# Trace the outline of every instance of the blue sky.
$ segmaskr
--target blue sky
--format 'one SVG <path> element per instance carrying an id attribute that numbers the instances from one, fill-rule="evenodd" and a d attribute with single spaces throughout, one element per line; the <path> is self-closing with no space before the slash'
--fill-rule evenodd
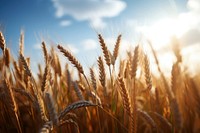
<path id="1" fill-rule="evenodd" d="M 86 66 L 90 64 L 90 60 L 96 59 L 101 52 L 98 45 L 98 41 L 96 32 L 101 33 L 111 42 L 112 38 L 116 38 L 119 33 L 122 33 L 124 41 L 128 43 L 136 43 L 140 40 L 141 32 L 137 29 L 146 29 L 144 31 L 153 25 L 158 21 L 167 18 L 171 18 L 170 23 L 172 18 L 181 18 L 180 16 L 185 13 L 189 13 L 194 10 L 196 11 L 195 2 L 199 3 L 198 0 L 190 0 L 190 3 L 186 0 L 16 0 L 0 0 L 0 30 L 4 33 L 8 47 L 10 47 L 12 54 L 17 55 L 18 53 L 18 45 L 21 28 L 25 31 L 25 55 L 30 56 L 33 62 L 37 61 L 42 62 L 40 44 L 44 38 L 49 46 L 52 41 L 54 45 L 59 43 L 65 47 L 70 49 Z M 126 45 L 122 47 L 127 47 Z M 91 59 L 87 57 L 92 57 Z"/>

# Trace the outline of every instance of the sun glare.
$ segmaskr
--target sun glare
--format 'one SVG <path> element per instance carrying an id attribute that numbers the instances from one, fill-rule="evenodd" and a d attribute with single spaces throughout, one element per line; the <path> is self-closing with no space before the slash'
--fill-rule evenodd
<path id="1" fill-rule="evenodd" d="M 156 46 L 155 49 L 158 50 L 167 47 L 170 43 L 172 37 L 175 36 L 179 38 L 182 34 L 184 30 L 182 22 L 180 24 L 178 19 L 167 18 L 163 19 L 162 19 L 154 23 L 153 25 L 149 26 L 144 26 L 138 29 L 144 34 L 144 36 L 151 40 L 154 45 Z"/>
<path id="2" fill-rule="evenodd" d="M 139 28 L 139 31 L 144 35 L 145 39 L 146 39 L 150 40 L 152 44 L 158 55 L 162 70 L 163 69 L 165 73 L 165 74 L 169 75 L 171 70 L 171 68 L 175 60 L 175 58 L 172 51 L 165 51 L 172 48 L 172 46 L 171 42 L 173 37 L 180 38 L 187 30 L 184 25 L 188 24 L 184 22 L 182 22 L 182 19 L 178 18 L 165 18 L 157 21 L 152 25 L 146 26 L 148 25 Z M 146 49 L 144 45 L 144 49 L 149 53 L 151 53 L 148 49 L 148 48 Z M 154 68 L 155 63 L 152 63 L 152 68 Z M 157 70 L 151 70 L 155 73 L 156 73 Z M 147 46 L 148 47 L 148 44 Z M 153 59 L 153 56 L 152 57 Z"/>

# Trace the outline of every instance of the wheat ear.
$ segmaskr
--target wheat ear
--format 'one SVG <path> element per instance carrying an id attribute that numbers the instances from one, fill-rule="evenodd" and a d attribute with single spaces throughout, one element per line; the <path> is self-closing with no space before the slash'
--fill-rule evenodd
<path id="1" fill-rule="evenodd" d="M 42 92 L 43 92 L 47 89 L 48 85 L 47 87 L 50 77 L 50 69 L 48 64 L 47 63 L 44 71 L 44 73 L 41 87 Z"/>
<path id="2" fill-rule="evenodd" d="M 10 109 L 12 115 L 14 115 L 17 125 L 17 129 L 19 133 L 23 133 L 22 132 L 21 126 L 18 113 L 18 108 L 15 100 L 14 93 L 10 85 L 6 79 L 5 79 L 3 83 L 5 84 L 3 84 L 5 88 L 4 91 L 5 89 L 5 93 L 7 97 L 5 101 L 7 103 L 8 109 Z"/>
<path id="3" fill-rule="evenodd" d="M 48 58 L 48 54 L 46 46 L 44 40 L 42 43 L 42 48 L 45 60 L 46 65 L 47 64 Z"/>
<path id="4" fill-rule="evenodd" d="M 83 74 L 84 77 L 88 85 L 90 91 L 90 85 L 86 76 L 84 73 L 83 68 L 82 66 L 74 56 L 68 51 L 64 49 L 61 45 L 57 45 L 57 47 L 60 51 L 61 52 L 65 55 L 63 56 L 66 56 L 71 63 L 76 67 L 79 73 Z"/>
<path id="5" fill-rule="evenodd" d="M 7 48 L 5 48 L 4 61 L 5 64 L 9 69 L 10 59 L 11 61 L 10 57 L 11 59 L 10 54 L 10 50 Z"/>
<path id="6" fill-rule="evenodd" d="M 52 96 L 51 97 L 50 93 L 45 93 L 45 98 L 48 111 L 50 118 L 50 119 L 53 123 L 54 126 L 57 126 L 58 125 L 58 121 L 57 112 L 56 111 L 54 102 Z"/>
<path id="7" fill-rule="evenodd" d="M 131 108 L 132 108 L 129 94 L 125 86 L 125 84 L 123 80 L 123 78 L 119 77 L 118 78 L 118 79 L 120 87 L 120 94 L 121 94 L 124 107 L 125 110 L 129 116 L 129 121 L 130 119 L 129 126 L 129 132 L 132 133 L 136 130 L 136 128 L 135 130 L 136 126 L 134 122 L 134 115 Z"/>
<path id="8" fill-rule="evenodd" d="M 148 58 L 146 54 L 144 54 L 144 65 L 145 79 L 147 87 L 147 90 L 150 91 L 152 87 L 152 82 L 150 70 L 150 67 Z"/>
<path id="9" fill-rule="evenodd" d="M 131 78 L 135 79 L 136 77 L 136 73 L 138 64 L 139 56 L 139 45 L 135 47 L 134 51 L 134 55 L 131 65 L 132 63 L 131 68 Z"/>
<path id="10" fill-rule="evenodd" d="M 53 125 L 52 121 L 47 121 L 49 122 L 46 122 L 40 130 L 39 133 L 50 133 L 53 129 Z"/>
<path id="11" fill-rule="evenodd" d="M 115 62 L 118 56 L 119 49 L 122 35 L 120 34 L 117 38 L 117 39 L 114 49 L 112 57 L 112 61 L 111 59 L 112 62 L 112 65 L 115 65 Z"/>
<path id="12" fill-rule="evenodd" d="M 139 116 L 152 127 L 152 131 L 153 133 L 157 133 L 157 126 L 155 122 L 151 117 L 152 116 L 148 116 L 150 115 L 146 112 L 138 109 L 137 111 Z"/>
<path id="13" fill-rule="evenodd" d="M 23 66 L 25 70 L 27 75 L 31 77 L 32 77 L 31 71 L 27 63 L 27 61 L 26 61 L 24 56 L 20 53 L 20 57 L 19 57 Z"/>
<path id="14" fill-rule="evenodd" d="M 111 62 L 109 51 L 102 36 L 101 34 L 98 34 L 100 44 L 104 55 L 105 60 L 107 65 L 110 66 Z"/>
<path id="15" fill-rule="evenodd" d="M 106 75 L 103 61 L 101 57 L 98 58 L 99 74 L 99 79 L 102 86 L 104 90 L 104 95 L 107 95 L 106 84 Z"/>
<path id="16" fill-rule="evenodd" d="M 65 108 L 59 115 L 59 119 L 62 119 L 67 113 L 71 111 L 79 108 L 92 106 L 96 106 L 96 104 L 94 104 L 88 101 L 83 101 L 85 100 L 81 101 L 75 102 Z"/>
<path id="17" fill-rule="evenodd" d="M 74 89 L 76 93 L 77 97 L 78 95 L 79 100 L 84 100 L 83 94 L 82 93 L 77 83 L 78 82 L 73 82 Z"/>
<path id="18" fill-rule="evenodd" d="M 96 91 L 97 87 L 96 80 L 94 72 L 92 68 L 90 68 L 90 74 L 92 85 L 94 90 Z"/>
<path id="19" fill-rule="evenodd" d="M 0 47 L 2 50 L 4 52 L 6 45 L 3 33 L 1 31 L 0 34 Z"/>
<path id="20" fill-rule="evenodd" d="M 76 58 L 68 51 L 64 49 L 61 45 L 57 45 L 57 47 L 60 51 L 61 52 L 65 55 L 63 56 L 66 56 L 70 62 L 74 65 L 81 74 L 84 74 L 83 68 Z"/>
<path id="21" fill-rule="evenodd" d="M 173 115 L 174 122 L 175 128 L 179 131 L 181 131 L 182 127 L 182 119 L 179 107 L 176 99 L 174 97 L 170 102 L 171 111 Z"/>
<path id="22" fill-rule="evenodd" d="M 123 101 L 124 108 L 128 115 L 131 116 L 132 111 L 131 108 L 131 104 L 129 94 L 125 86 L 125 84 L 123 80 L 123 78 L 119 77 L 118 78 L 118 79 L 120 87 L 120 93 L 122 97 Z"/>

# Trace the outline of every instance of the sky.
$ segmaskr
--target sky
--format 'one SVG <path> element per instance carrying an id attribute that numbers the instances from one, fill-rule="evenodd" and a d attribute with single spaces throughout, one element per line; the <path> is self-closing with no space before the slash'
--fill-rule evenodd
<path id="1" fill-rule="evenodd" d="M 181 52 L 185 59 L 185 64 L 197 62 L 200 51 L 200 1 L 198 0 L 16 0 L 0 0 L 0 30 L 3 32 L 6 39 L 7 46 L 11 49 L 11 53 L 17 57 L 18 54 L 20 30 L 24 30 L 25 36 L 25 56 L 31 57 L 31 68 L 35 71 L 38 63 L 44 62 L 42 56 L 41 43 L 44 39 L 49 48 L 52 44 L 54 46 L 60 44 L 71 51 L 80 61 L 84 66 L 89 67 L 92 65 L 101 53 L 98 41 L 97 34 L 100 33 L 104 37 L 109 48 L 112 49 L 118 34 L 122 34 L 122 39 L 121 52 L 125 54 L 125 51 L 139 43 L 144 43 L 148 39 L 152 41 L 153 45 L 158 53 L 164 68 L 172 65 L 174 58 L 168 48 L 170 37 L 175 36 L 179 39 L 183 48 Z M 196 69 L 196 67 L 192 65 L 192 69 Z"/>

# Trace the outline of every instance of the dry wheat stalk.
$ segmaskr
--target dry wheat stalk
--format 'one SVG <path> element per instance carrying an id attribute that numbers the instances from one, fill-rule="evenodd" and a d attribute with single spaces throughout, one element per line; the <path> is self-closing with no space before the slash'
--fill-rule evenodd
<path id="1" fill-rule="evenodd" d="M 111 58 L 109 54 L 109 51 L 107 47 L 101 34 L 98 34 L 99 40 L 102 50 L 103 51 L 105 60 L 107 65 L 110 66 L 111 62 L 111 59 L 109 58 Z"/>
<path id="2" fill-rule="evenodd" d="M 117 58 L 118 57 L 118 53 L 120 45 L 122 35 L 120 34 L 117 38 L 117 39 L 114 49 L 111 62 L 112 62 L 112 65 L 114 65 Z"/>
<path id="3" fill-rule="evenodd" d="M 98 60 L 99 74 L 99 79 L 102 86 L 104 90 L 104 95 L 107 95 L 106 84 L 106 75 L 104 66 L 103 61 L 101 57 L 99 57 Z"/>
<path id="4" fill-rule="evenodd" d="M 69 113 L 65 115 L 65 118 L 64 116 L 62 120 L 70 119 L 74 120 L 78 120 L 78 118 L 76 114 L 71 112 L 69 112 Z M 60 119 L 60 121 L 61 121 L 61 120 Z"/>
<path id="5" fill-rule="evenodd" d="M 3 53 L 6 47 L 6 45 L 3 33 L 1 31 L 0 34 L 0 48 L 2 49 Z"/>
<path id="6" fill-rule="evenodd" d="M 42 83 L 41 88 L 42 92 L 45 92 L 43 91 L 47 90 L 49 79 L 50 81 L 50 71 L 49 64 L 46 64 L 46 66 L 44 72 Z"/>
<path id="7" fill-rule="evenodd" d="M 44 102 L 41 96 L 39 95 L 40 94 L 36 95 L 37 100 L 38 110 L 39 110 L 42 121 L 47 122 L 48 120 L 48 119 L 45 112 Z"/>
<path id="8" fill-rule="evenodd" d="M 50 133 L 53 129 L 53 125 L 52 121 L 47 121 L 49 122 L 46 122 L 40 130 L 39 133 Z"/>
<path id="9" fill-rule="evenodd" d="M 153 133 L 157 133 L 157 126 L 153 119 L 152 120 L 151 116 L 148 116 L 150 115 L 146 112 L 138 109 L 137 111 L 139 116 L 142 117 L 143 120 L 149 124 L 152 128 L 153 129 L 151 129 Z"/>
<path id="10" fill-rule="evenodd" d="M 10 54 L 10 50 L 7 48 L 5 48 L 4 61 L 5 64 L 8 68 L 10 63 L 10 57 L 11 59 Z"/>
<path id="11" fill-rule="evenodd" d="M 92 68 L 90 68 L 90 75 L 93 88 L 96 92 L 97 88 L 96 80 L 94 72 Z"/>
<path id="12" fill-rule="evenodd" d="M 174 97 L 170 102 L 171 111 L 173 115 L 174 123 L 173 123 L 178 131 L 181 131 L 182 127 L 182 117 L 180 111 L 179 106 L 176 99 Z"/>
<path id="13" fill-rule="evenodd" d="M 133 59 L 131 63 L 132 64 L 131 67 L 131 78 L 135 79 L 136 77 L 136 73 L 138 64 L 139 56 L 139 45 L 135 47 L 134 51 L 134 55 Z"/>
<path id="14" fill-rule="evenodd" d="M 71 111 L 82 107 L 95 106 L 96 106 L 96 105 L 88 101 L 83 101 L 85 100 L 81 101 L 75 102 L 65 108 L 59 115 L 59 119 L 62 119 L 67 113 Z"/>
<path id="15" fill-rule="evenodd" d="M 23 96 L 27 97 L 28 100 L 32 102 L 35 106 L 36 108 L 37 106 L 36 99 L 27 91 L 23 89 L 15 89 L 14 91 L 22 95 Z"/>
<path id="16" fill-rule="evenodd" d="M 27 75 L 31 77 L 32 76 L 31 71 L 28 65 L 26 59 L 25 61 L 25 57 L 21 54 L 20 53 L 20 57 L 19 57 L 24 69 L 25 69 Z"/>
<path id="17" fill-rule="evenodd" d="M 77 97 L 78 95 L 79 100 L 84 100 L 83 93 L 82 95 L 81 89 L 80 91 L 78 84 L 77 86 L 77 82 L 73 82 L 74 89 L 76 93 Z"/>
<path id="18" fill-rule="evenodd" d="M 124 108 L 128 115 L 131 116 L 132 111 L 131 108 L 131 104 L 129 94 L 125 86 L 125 84 L 123 80 L 123 78 L 119 77 L 118 78 L 118 79 L 120 87 L 120 93 L 122 97 L 123 101 Z"/>
<path id="19" fill-rule="evenodd" d="M 92 91 L 88 93 L 90 94 L 88 95 L 90 95 L 97 101 L 94 101 L 98 103 L 97 104 L 101 106 L 102 104 L 100 97 L 94 92 Z"/>
<path id="20" fill-rule="evenodd" d="M 79 133 L 79 127 L 77 122 L 72 119 L 66 119 L 68 120 L 64 120 L 60 121 L 59 126 L 66 124 L 64 123 L 70 124 L 74 124 L 76 127 Z"/>
<path id="21" fill-rule="evenodd" d="M 17 76 L 17 78 L 21 80 L 22 78 L 22 74 L 21 76 L 20 70 L 18 66 L 16 61 L 14 61 L 13 64 L 15 71 L 15 72 Z"/>
<path id="22" fill-rule="evenodd" d="M 144 65 L 145 79 L 147 87 L 147 90 L 150 91 L 152 87 L 152 82 L 151 78 L 150 67 L 148 58 L 146 54 L 144 54 Z"/>
<path id="23" fill-rule="evenodd" d="M 158 109 L 156 109 L 158 113 L 161 113 L 162 111 L 160 105 L 161 107 L 160 98 L 160 94 L 158 88 L 155 88 L 155 94 L 156 104 L 156 108 Z"/>
<path id="24" fill-rule="evenodd" d="M 14 115 L 14 119 L 16 120 L 17 125 L 17 129 L 19 133 L 22 133 L 21 124 L 20 125 L 20 121 L 19 117 L 20 118 L 18 114 L 18 108 L 17 104 L 15 100 L 14 93 L 8 81 L 6 79 L 3 81 L 3 85 L 6 96 L 6 99 L 4 99 L 6 104 L 8 107 L 9 111 L 11 111 L 11 118 L 13 114 Z"/>
<path id="25" fill-rule="evenodd" d="M 120 94 L 121 94 L 124 107 L 125 110 L 129 116 L 129 121 L 130 119 L 129 125 L 129 129 L 130 127 L 129 132 L 132 133 L 136 131 L 135 127 L 136 129 L 137 127 L 135 121 L 136 117 L 135 119 L 136 115 L 133 114 L 131 103 L 130 97 L 128 92 L 125 86 L 125 84 L 123 78 L 119 77 L 118 77 L 118 79 L 120 87 Z"/>
<path id="26" fill-rule="evenodd" d="M 174 94 L 176 95 L 176 91 L 179 87 L 180 86 L 179 83 L 180 77 L 179 79 L 180 72 L 179 63 L 178 62 L 174 64 L 173 63 L 171 74 L 172 75 L 171 78 L 171 87 Z"/>
<path id="27" fill-rule="evenodd" d="M 157 120 L 161 129 L 161 130 L 165 129 L 167 133 L 170 132 L 172 132 L 172 126 L 170 122 L 164 117 L 158 113 L 156 112 L 149 112 L 154 116 L 152 117 L 156 119 L 155 122 Z"/>
<path id="28" fill-rule="evenodd" d="M 56 53 L 55 58 L 56 56 L 56 67 L 57 65 L 56 69 L 57 67 L 57 72 L 60 77 L 62 76 L 62 72 L 61 65 L 58 55 Z"/>
<path id="29" fill-rule="evenodd" d="M 68 69 L 66 69 L 66 74 L 67 80 L 68 92 L 70 90 L 71 84 L 71 75 Z"/>
<path id="30" fill-rule="evenodd" d="M 42 43 L 42 48 L 45 60 L 46 65 L 48 61 L 48 54 L 46 46 L 44 40 Z"/>
<path id="31" fill-rule="evenodd" d="M 50 119 L 53 123 L 54 126 L 57 126 L 58 124 L 58 120 L 57 113 L 55 108 L 55 104 L 51 95 L 49 94 L 51 93 L 45 93 L 45 98 L 48 111 L 50 118 Z"/>
<path id="32" fill-rule="evenodd" d="M 61 52 L 65 55 L 63 56 L 66 56 L 69 60 L 77 69 L 81 74 L 84 74 L 83 68 L 76 58 L 68 51 L 64 49 L 61 45 L 57 45 L 57 47 L 60 51 Z"/>

